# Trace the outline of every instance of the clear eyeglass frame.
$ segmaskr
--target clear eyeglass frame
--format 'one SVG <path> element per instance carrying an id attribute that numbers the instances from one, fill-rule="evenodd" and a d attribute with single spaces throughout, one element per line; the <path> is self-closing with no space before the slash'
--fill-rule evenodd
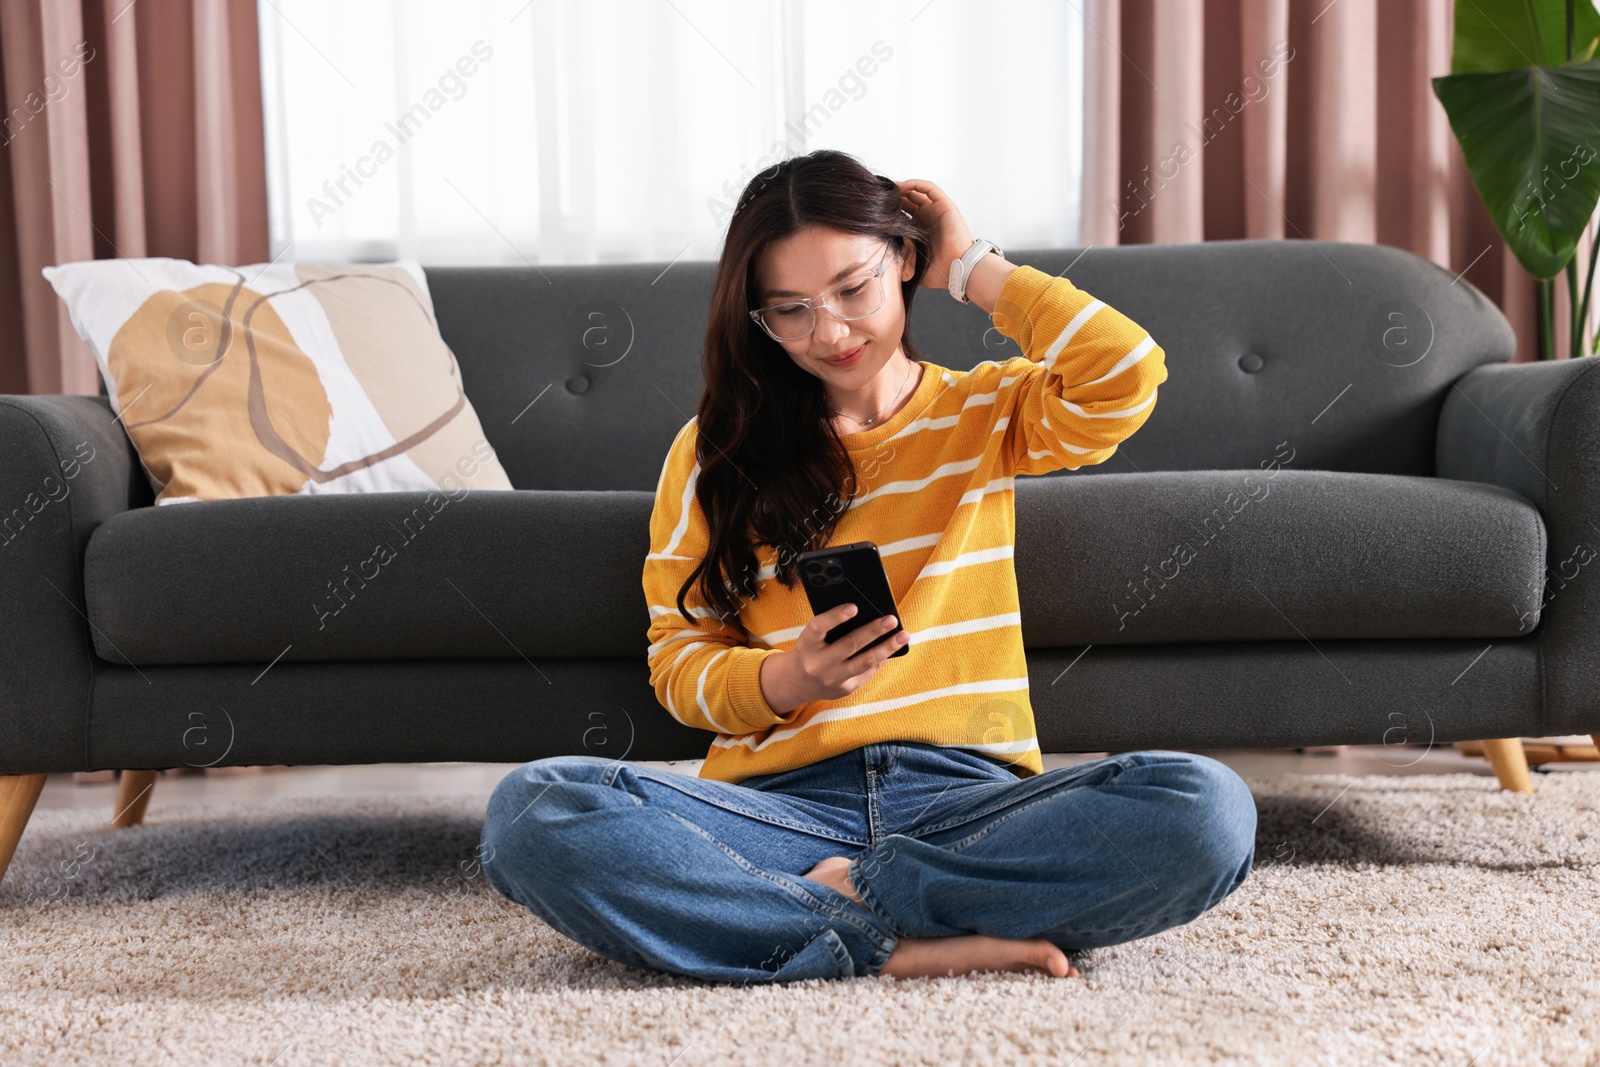
<path id="1" fill-rule="evenodd" d="M 816 297 L 788 300 L 748 312 L 749 316 L 771 337 L 780 343 L 800 340 L 810 336 L 815 328 L 817 311 L 825 307 L 842 321 L 856 321 L 870 316 L 880 310 L 886 300 L 887 287 L 882 277 L 887 267 L 885 260 L 888 251 L 886 247 L 877 267 L 845 280 Z M 855 315 L 845 315 L 833 302 L 841 292 L 867 282 L 876 282 L 877 298 L 871 310 Z M 804 305 L 811 313 L 803 331 L 791 336 L 780 336 L 766 320 L 766 313 Z"/>

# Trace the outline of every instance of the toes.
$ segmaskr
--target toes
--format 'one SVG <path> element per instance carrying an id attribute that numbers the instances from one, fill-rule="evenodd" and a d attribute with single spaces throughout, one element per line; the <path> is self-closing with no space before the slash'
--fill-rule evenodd
<path id="1" fill-rule="evenodd" d="M 844 857 L 830 857 L 824 859 L 814 866 L 811 871 L 807 872 L 807 876 L 814 876 L 820 874 L 825 875 L 835 870 L 848 867 L 850 860 Z"/>
<path id="2" fill-rule="evenodd" d="M 1075 977 L 1079 974 L 1072 965 L 1065 952 L 1051 942 L 1046 941 L 1041 943 L 1037 951 L 1035 962 L 1043 970 L 1056 977 Z"/>

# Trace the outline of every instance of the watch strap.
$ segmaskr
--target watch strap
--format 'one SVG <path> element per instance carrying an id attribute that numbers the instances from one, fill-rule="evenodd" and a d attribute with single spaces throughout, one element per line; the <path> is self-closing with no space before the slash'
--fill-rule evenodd
<path id="1" fill-rule="evenodd" d="M 984 255 L 993 252 L 1003 257 L 1004 253 L 992 242 L 978 237 L 962 256 L 952 262 L 949 274 L 948 288 L 953 298 L 962 303 L 971 303 L 966 294 L 966 286 L 977 263 Z"/>

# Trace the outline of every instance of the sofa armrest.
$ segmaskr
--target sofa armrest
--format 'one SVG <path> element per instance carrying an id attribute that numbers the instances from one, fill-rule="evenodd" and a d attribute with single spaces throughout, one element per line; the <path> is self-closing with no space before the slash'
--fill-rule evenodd
<path id="1" fill-rule="evenodd" d="M 115 513 L 153 503 L 153 493 L 132 444 L 105 398 L 67 395 L 0 396 L 0 604 L 6 608 L 0 616 L 0 774 L 44 773 L 90 769 L 87 728 L 94 664 L 82 580 L 84 550 L 92 530 Z"/>
<path id="2" fill-rule="evenodd" d="M 1557 414 L 1565 402 L 1581 407 L 1585 399 L 1574 391 L 1574 386 L 1600 363 L 1588 357 L 1582 359 L 1516 363 L 1500 362 L 1480 366 L 1455 381 L 1445 399 L 1436 438 L 1436 472 L 1438 477 L 1490 483 L 1514 490 L 1534 502 L 1547 517 L 1556 481 L 1546 467 L 1550 455 L 1579 445 L 1586 428 L 1582 424 L 1583 415 L 1571 407 L 1564 413 L 1566 440 L 1555 440 Z M 1597 426 L 1590 408 L 1587 431 L 1593 432 Z M 1595 382 L 1587 390 L 1592 401 Z"/>
<path id="3" fill-rule="evenodd" d="M 1545 519 L 1549 544 L 1539 628 L 1544 680 L 1544 736 L 1600 732 L 1600 356 L 1567 360 L 1492 364 L 1477 367 L 1454 383 L 1443 405 L 1436 440 L 1437 477 L 1490 483 L 1510 489 L 1533 501 Z"/>

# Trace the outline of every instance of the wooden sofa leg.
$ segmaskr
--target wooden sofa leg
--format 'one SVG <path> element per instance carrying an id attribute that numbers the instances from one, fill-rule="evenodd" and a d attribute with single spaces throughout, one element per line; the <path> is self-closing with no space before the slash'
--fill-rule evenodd
<path id="1" fill-rule="evenodd" d="M 155 770 L 121 770 L 119 776 L 118 793 L 112 827 L 127 827 L 141 824 L 149 801 L 150 795 L 159 773 Z"/>
<path id="2" fill-rule="evenodd" d="M 0 881 L 3 878 L 44 786 L 47 774 L 0 775 Z"/>
<path id="3" fill-rule="evenodd" d="M 1520 737 L 1500 739 L 1487 739 L 1482 741 L 1484 752 L 1490 762 L 1503 789 L 1529 793 L 1533 793 L 1526 757 Z"/>

